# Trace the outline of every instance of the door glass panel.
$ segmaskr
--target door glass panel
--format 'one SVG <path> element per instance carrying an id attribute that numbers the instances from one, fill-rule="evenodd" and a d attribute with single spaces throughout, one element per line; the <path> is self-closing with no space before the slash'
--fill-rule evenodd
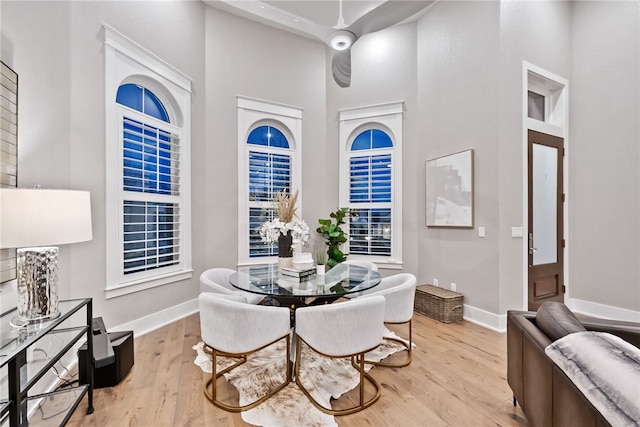
<path id="1" fill-rule="evenodd" d="M 533 255 L 533 264 L 537 265 L 553 263 L 557 262 L 557 188 L 558 152 L 556 148 L 538 144 L 533 144 L 533 245 L 535 249 Z"/>

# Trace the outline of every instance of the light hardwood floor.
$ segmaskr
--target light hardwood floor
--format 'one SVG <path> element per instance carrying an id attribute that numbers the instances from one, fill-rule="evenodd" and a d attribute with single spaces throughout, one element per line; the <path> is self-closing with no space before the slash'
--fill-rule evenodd
<path id="1" fill-rule="evenodd" d="M 416 346 L 412 365 L 397 369 L 374 367 L 370 373 L 382 384 L 382 396 L 376 404 L 360 413 L 335 418 L 340 427 L 381 426 L 529 426 L 521 410 L 512 404 L 512 394 L 506 380 L 506 334 L 497 333 L 465 321 L 453 324 L 443 324 L 417 313 L 414 317 L 414 339 Z M 207 376 L 193 362 L 196 354 L 192 347 L 200 341 L 199 318 L 196 314 L 135 339 L 135 365 L 125 380 L 115 387 L 96 390 L 94 394 L 95 413 L 86 416 L 86 396 L 67 425 L 72 426 L 246 426 L 239 414 L 233 414 L 214 407 L 203 395 L 202 388 Z"/>

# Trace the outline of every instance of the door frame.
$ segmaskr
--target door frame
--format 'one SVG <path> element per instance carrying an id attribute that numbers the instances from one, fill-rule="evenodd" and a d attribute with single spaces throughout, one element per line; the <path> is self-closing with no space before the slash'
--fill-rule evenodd
<path id="1" fill-rule="evenodd" d="M 566 79 L 523 60 L 522 71 L 522 185 L 523 207 L 522 212 L 523 236 L 521 245 L 522 255 L 522 262 L 521 266 L 522 276 L 521 290 L 522 294 L 522 310 L 527 310 L 528 304 L 528 237 L 529 233 L 528 220 L 528 131 L 531 130 L 562 138 L 564 142 L 565 155 L 563 157 L 563 192 L 565 196 L 565 203 L 563 203 L 563 224 L 565 244 L 563 265 L 564 283 L 566 288 L 565 297 L 565 303 L 569 302 L 571 294 L 569 271 L 569 255 L 570 251 L 569 226 L 569 179 L 569 167 L 570 145 L 568 132 L 569 124 L 569 81 Z M 529 89 L 545 96 L 545 122 L 528 118 L 528 93 Z"/>

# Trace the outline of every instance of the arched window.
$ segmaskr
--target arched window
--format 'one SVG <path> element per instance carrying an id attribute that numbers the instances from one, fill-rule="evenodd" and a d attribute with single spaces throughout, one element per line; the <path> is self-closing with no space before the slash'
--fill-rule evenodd
<path id="1" fill-rule="evenodd" d="M 350 259 L 366 259 L 374 262 L 383 267 L 396 268 L 401 264 L 401 174 L 398 167 L 401 163 L 402 121 L 402 103 L 396 103 L 350 110 L 346 110 L 340 113 L 340 140 L 342 144 L 340 170 L 340 206 L 350 209 L 347 253 Z"/>
<path id="2" fill-rule="evenodd" d="M 188 179 L 190 163 L 189 154 L 190 130 L 181 124 L 190 123 L 191 83 L 189 79 L 150 56 L 129 40 L 105 26 L 106 83 L 107 91 L 107 230 L 107 298 L 113 297 L 188 278 L 191 274 L 190 243 L 190 192 Z M 160 83 L 170 80 L 171 86 Z"/>
<path id="3" fill-rule="evenodd" d="M 368 129 L 357 135 L 352 142 L 349 154 L 349 205 L 351 212 L 349 232 L 349 244 L 350 254 L 359 255 L 368 255 L 391 256 L 391 223 L 392 175 L 392 152 L 393 144 L 388 134 L 381 130 L 375 129 Z"/>
<path id="4" fill-rule="evenodd" d="M 180 138 L 167 127 L 160 125 L 149 119 L 154 118 L 166 123 L 170 122 L 167 111 L 162 102 L 155 94 L 145 87 L 135 84 L 124 84 L 119 87 L 116 98 L 117 103 L 139 111 L 140 115 L 127 114 L 123 117 L 122 152 L 123 163 L 122 168 L 123 181 L 122 188 L 124 196 L 123 205 L 123 274 L 127 276 L 137 273 L 177 265 L 180 259 L 179 242 L 180 229 L 179 222 L 180 206 L 172 196 L 178 196 L 180 191 Z M 150 198 L 132 197 L 131 193 L 148 193 Z M 158 195 L 166 196 L 162 202 L 157 200 Z"/>
<path id="5" fill-rule="evenodd" d="M 249 148 L 249 244 L 249 254 L 251 258 L 272 256 L 277 255 L 277 244 L 267 245 L 262 242 L 257 230 L 261 224 L 274 218 L 276 214 L 272 204 L 276 193 L 283 191 L 290 193 L 291 189 L 291 154 L 288 140 L 280 130 L 272 126 L 262 125 L 252 131 L 247 139 L 247 144 Z M 262 148 L 271 147 L 271 151 Z"/>
<path id="6" fill-rule="evenodd" d="M 239 135 L 247 135 L 239 138 L 238 165 L 239 199 L 238 203 L 239 209 L 238 264 L 268 262 L 267 258 L 277 256 L 277 244 L 265 244 L 261 239 L 257 229 L 265 222 L 272 220 L 276 214 L 273 201 L 277 193 L 284 190 L 289 193 L 301 188 L 300 154 L 298 149 L 301 137 L 301 111 L 294 108 L 246 98 L 238 98 L 238 113 Z"/>
<path id="7" fill-rule="evenodd" d="M 117 93 L 116 100 L 117 103 L 127 106 L 135 110 L 165 122 L 170 123 L 169 117 L 166 108 L 160 100 L 154 93 L 142 86 L 136 84 L 128 83 L 120 86 Z"/>
<path id="8" fill-rule="evenodd" d="M 247 144 L 258 145 L 269 147 L 286 148 L 290 148 L 288 140 L 280 130 L 272 126 L 263 125 L 256 128 L 250 133 L 247 139 Z"/>

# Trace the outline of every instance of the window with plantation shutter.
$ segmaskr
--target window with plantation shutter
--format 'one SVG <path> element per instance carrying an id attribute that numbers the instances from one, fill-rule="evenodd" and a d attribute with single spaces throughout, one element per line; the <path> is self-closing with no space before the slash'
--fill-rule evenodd
<path id="1" fill-rule="evenodd" d="M 261 239 L 257 229 L 265 222 L 274 219 L 276 214 L 273 201 L 277 193 L 283 190 L 289 193 L 301 188 L 300 181 L 300 166 L 301 109 L 240 97 L 238 101 L 239 147 L 238 156 L 239 208 L 238 265 L 271 262 L 277 257 L 277 244 L 265 244 Z"/>
<path id="2" fill-rule="evenodd" d="M 122 272 L 126 276 L 158 269 L 166 269 L 180 264 L 180 141 L 179 130 L 171 128 L 166 109 L 160 100 L 152 91 L 139 85 L 125 84 L 118 89 L 116 103 L 142 114 L 122 108 L 122 178 L 123 210 L 122 233 L 123 263 Z"/>
<path id="3" fill-rule="evenodd" d="M 401 265 L 401 175 L 399 170 L 401 163 L 402 121 L 402 104 L 387 104 L 385 105 L 342 111 L 340 115 L 340 137 L 343 148 L 341 151 L 340 198 L 341 207 L 348 207 L 350 211 L 348 226 L 348 246 L 345 248 L 349 259 L 366 259 L 374 262 L 382 267 L 397 268 Z"/>
<path id="4" fill-rule="evenodd" d="M 124 252 L 124 274 L 128 274 L 170 266 L 176 265 L 180 261 L 179 204 L 124 200 L 123 246 Z"/>
<path id="5" fill-rule="evenodd" d="M 113 297 L 191 278 L 190 229 L 190 191 L 188 178 L 190 165 L 190 124 L 191 83 L 188 78 L 144 50 L 110 27 L 105 26 L 107 113 L 107 298 Z"/>
<path id="6" fill-rule="evenodd" d="M 291 189 L 291 156 L 285 153 L 263 152 L 249 149 L 249 254 L 250 258 L 268 257 L 277 255 L 277 244 L 266 245 L 261 240 L 257 230 L 261 224 L 274 218 L 275 212 L 272 201 L 277 193 L 284 190 L 290 193 Z M 285 137 L 281 148 L 289 148 Z M 251 135 L 246 144 L 255 145 L 251 140 Z M 260 127 L 253 132 L 261 130 Z"/>
<path id="7" fill-rule="evenodd" d="M 349 154 L 350 172 L 349 201 L 350 212 L 349 241 L 350 254 L 391 256 L 391 217 L 392 185 L 392 153 L 386 152 L 393 148 L 392 141 L 384 131 L 370 129 L 362 132 L 355 138 Z M 361 140 L 366 140 L 368 144 L 363 144 Z"/>

